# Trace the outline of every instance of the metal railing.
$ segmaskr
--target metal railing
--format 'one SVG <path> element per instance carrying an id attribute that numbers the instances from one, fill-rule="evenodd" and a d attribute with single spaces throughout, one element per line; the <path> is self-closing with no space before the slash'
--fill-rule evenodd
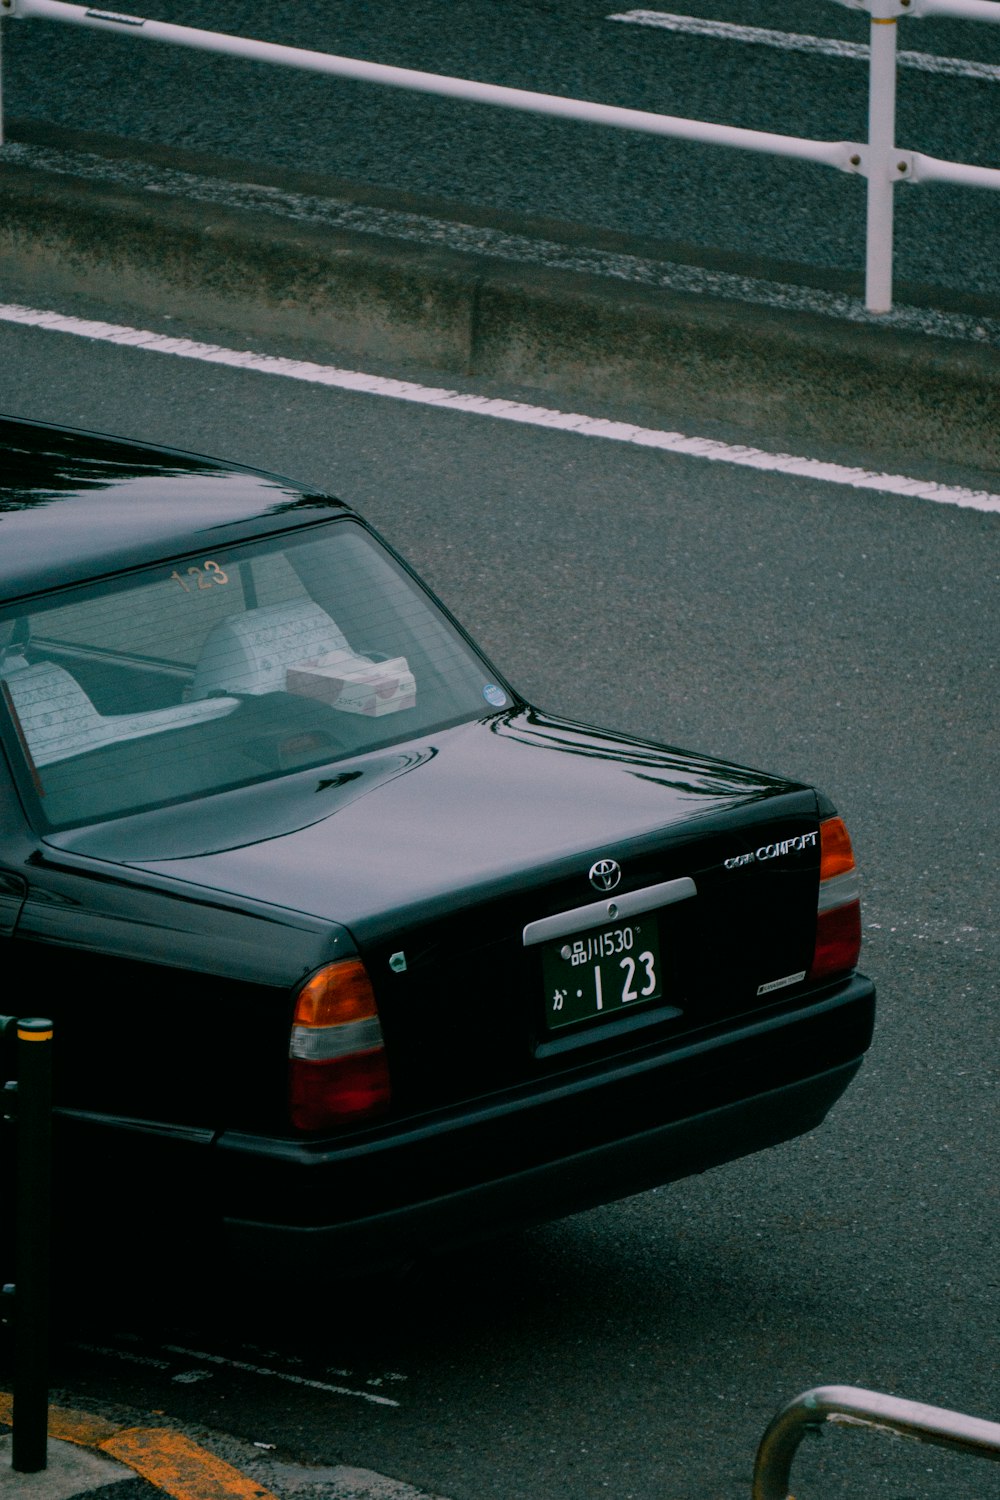
<path id="1" fill-rule="evenodd" d="M 1000 4 L 995 0 L 832 0 L 845 7 L 870 13 L 869 138 L 867 142 L 830 142 L 729 126 L 471 81 L 233 36 L 55 0 L 0 0 L 0 18 L 42 19 L 101 30 L 137 40 L 147 40 L 466 101 L 637 132 L 809 161 L 868 179 L 866 247 L 866 305 L 872 312 L 889 312 L 892 301 L 893 211 L 896 184 L 945 182 L 1000 191 L 1000 169 L 946 161 L 895 145 L 896 49 L 897 22 L 902 18 L 948 17 L 1000 24 Z M 0 146 L 3 142 L 2 79 L 0 75 Z"/>
<path id="2" fill-rule="evenodd" d="M 990 0 L 833 0 L 848 9 L 863 10 L 870 13 L 869 114 L 869 139 L 862 170 L 867 179 L 866 279 L 866 306 L 873 311 L 890 311 L 892 303 L 894 185 L 905 181 L 913 184 L 938 182 L 1000 190 L 1000 170 L 947 161 L 895 146 L 897 51 L 897 23 L 901 17 L 915 18 L 939 16 L 1000 24 L 1000 5 Z"/>
<path id="3" fill-rule="evenodd" d="M 984 1459 L 1000 1460 L 1000 1423 L 976 1418 L 956 1412 L 849 1386 L 830 1386 L 811 1389 L 787 1404 L 769 1424 L 759 1446 L 753 1478 L 752 1500 L 788 1500 L 792 1460 L 806 1432 L 819 1432 L 826 1423 L 868 1427 L 876 1432 L 912 1439 Z"/>
<path id="4" fill-rule="evenodd" d="M 0 1016 L 0 1063 L 6 1077 L 11 1059 L 8 1047 L 14 1044 L 16 1080 L 3 1083 L 3 1116 L 15 1128 L 14 1261 L 15 1282 L 3 1285 L 3 1302 L 12 1309 L 14 1326 L 13 1353 L 12 1469 L 29 1474 L 47 1468 L 51 1204 L 52 1078 L 53 1023 L 47 1019 Z"/>

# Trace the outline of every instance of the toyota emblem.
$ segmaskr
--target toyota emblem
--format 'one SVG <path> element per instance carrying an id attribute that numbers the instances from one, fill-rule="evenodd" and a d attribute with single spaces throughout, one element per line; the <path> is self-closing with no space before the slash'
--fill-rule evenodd
<path id="1" fill-rule="evenodd" d="M 598 890 L 606 893 L 615 889 L 620 883 L 622 876 L 621 868 L 615 860 L 607 858 L 594 862 L 589 871 L 589 878 L 592 885 Z"/>

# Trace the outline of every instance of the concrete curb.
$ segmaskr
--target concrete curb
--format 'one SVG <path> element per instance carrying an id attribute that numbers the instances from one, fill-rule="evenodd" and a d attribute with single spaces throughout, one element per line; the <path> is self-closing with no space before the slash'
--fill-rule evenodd
<path id="1" fill-rule="evenodd" d="M 213 1452 L 169 1421 L 150 1422 L 163 1414 L 138 1412 L 119 1407 L 108 1417 L 69 1407 L 49 1406 L 47 1468 L 34 1474 L 15 1473 L 10 1466 L 10 1437 L 0 1434 L 0 1500 L 82 1500 L 87 1495 L 103 1500 L 248 1500 L 443 1500 L 406 1482 L 374 1471 L 343 1464 L 327 1465 L 292 1461 L 270 1450 L 270 1445 L 255 1444 L 218 1432 L 196 1434 L 212 1443 Z M 12 1395 L 0 1390 L 0 1426 L 11 1426 Z"/>
<path id="2" fill-rule="evenodd" d="M 5 281 L 50 306 L 62 296 L 85 297 L 147 315 L 169 309 L 176 323 L 210 327 L 272 346 L 281 338 L 322 344 L 340 363 L 409 365 L 459 377 L 473 376 L 550 393 L 555 401 L 623 404 L 664 411 L 693 430 L 724 426 L 758 445 L 790 442 L 911 465 L 915 458 L 1000 471 L 1000 356 L 988 344 L 637 285 L 620 280 L 289 220 L 255 210 L 193 201 L 169 191 L 138 190 L 2 161 L 0 156 L 0 263 Z M 180 159 L 155 147 L 131 152 L 153 163 Z M 254 172 L 253 182 L 285 180 L 279 172 Z M 102 144 L 121 155 L 131 147 Z"/>
<path id="3" fill-rule="evenodd" d="M 127 1470 L 149 1483 L 151 1495 L 159 1492 L 175 1500 L 276 1500 L 273 1493 L 169 1426 L 142 1427 L 111 1421 L 84 1411 L 49 1407 L 49 1462 L 47 1468 L 34 1474 L 0 1474 L 0 1495 L 5 1491 L 28 1500 L 54 1500 L 94 1493 L 130 1477 Z M 12 1412 L 12 1397 L 0 1392 L 0 1421 L 9 1424 Z M 76 1460 L 76 1449 L 87 1450 L 87 1458 Z"/>

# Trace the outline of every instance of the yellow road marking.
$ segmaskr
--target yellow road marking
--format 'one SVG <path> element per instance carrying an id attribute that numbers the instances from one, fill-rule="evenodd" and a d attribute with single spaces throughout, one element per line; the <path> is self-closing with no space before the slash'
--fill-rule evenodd
<path id="1" fill-rule="evenodd" d="M 101 1451 L 134 1469 L 140 1475 L 167 1492 L 175 1500 L 275 1500 L 271 1493 L 223 1461 L 214 1457 L 182 1434 L 165 1428 L 139 1429 L 124 1429 L 100 1444 Z"/>
<path id="2" fill-rule="evenodd" d="M 121 1424 L 79 1410 L 49 1406 L 48 1416 L 48 1435 L 55 1439 L 72 1442 L 85 1447 L 99 1448 L 104 1441 L 119 1431 Z M 0 1392 L 0 1424 L 13 1425 L 13 1399 L 10 1393 Z"/>
<path id="3" fill-rule="evenodd" d="M 51 1437 L 83 1446 L 97 1448 L 117 1431 L 117 1424 L 85 1412 L 68 1409 L 50 1408 L 48 1430 Z"/>
<path id="4" fill-rule="evenodd" d="M 126 1427 L 82 1411 L 49 1406 L 48 1431 L 50 1437 L 93 1449 L 121 1462 L 162 1490 L 173 1500 L 277 1500 L 271 1492 L 173 1429 Z M 13 1399 L 10 1393 L 0 1392 L 0 1423 L 11 1425 L 13 1412 Z"/>

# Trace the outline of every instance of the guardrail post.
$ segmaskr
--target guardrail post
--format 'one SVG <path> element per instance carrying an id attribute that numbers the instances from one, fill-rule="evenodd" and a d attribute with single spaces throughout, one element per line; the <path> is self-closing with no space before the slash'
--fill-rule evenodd
<path id="1" fill-rule="evenodd" d="M 47 1461 L 51 1198 L 52 1021 L 39 1018 L 19 1019 L 12 1027 L 5 1016 L 0 1021 L 4 1033 L 16 1032 L 17 1083 L 6 1085 L 7 1109 L 16 1125 L 16 1169 L 14 1283 L 3 1290 L 14 1302 L 14 1365 L 12 1469 L 27 1474 L 45 1469 Z"/>
<path id="2" fill-rule="evenodd" d="M 866 306 L 870 311 L 889 312 L 892 306 L 895 161 L 896 65 L 898 8 L 895 0 L 871 0 L 869 87 L 869 129 L 867 185 L 866 282 Z"/>

